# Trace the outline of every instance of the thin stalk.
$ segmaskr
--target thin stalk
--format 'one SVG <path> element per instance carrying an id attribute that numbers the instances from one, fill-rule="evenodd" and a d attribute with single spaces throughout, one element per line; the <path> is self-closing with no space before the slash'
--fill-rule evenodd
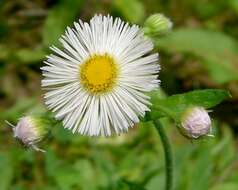
<path id="1" fill-rule="evenodd" d="M 165 190 L 172 190 L 173 186 L 173 165 L 172 150 L 171 145 L 163 127 L 163 126 L 159 120 L 155 120 L 157 121 L 154 121 L 154 125 L 160 136 L 161 141 L 163 146 L 165 158 L 166 172 L 166 181 Z"/>

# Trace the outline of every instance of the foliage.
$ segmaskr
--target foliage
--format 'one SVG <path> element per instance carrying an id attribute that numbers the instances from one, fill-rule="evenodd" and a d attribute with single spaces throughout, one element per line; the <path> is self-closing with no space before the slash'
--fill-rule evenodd
<path id="1" fill-rule="evenodd" d="M 104 189 L 130 189 L 129 186 L 144 186 L 148 190 L 163 189 L 164 171 L 163 155 L 157 135 L 153 128 L 142 124 L 140 127 L 130 131 L 129 134 L 118 137 L 92 139 L 85 137 L 72 136 L 69 132 L 59 127 L 54 127 L 52 136 L 55 138 L 46 143 L 47 153 L 43 154 L 24 149 L 12 141 L 8 142 L 9 151 L 4 150 L 5 145 L 1 145 L 1 151 L 0 155 L 2 172 L 1 173 L 1 186 L 3 190 L 11 188 L 16 189 Z M 167 126 L 172 141 L 175 160 L 175 189 L 194 189 L 198 190 L 211 189 L 219 189 L 220 185 L 227 186 L 237 185 L 237 172 L 231 168 L 236 166 L 238 160 L 234 143 L 234 138 L 231 132 L 227 126 L 220 126 L 215 121 L 214 125 L 216 130 L 214 131 L 216 138 L 192 143 L 186 140 L 173 128 Z M 7 130 L 7 138 L 10 138 L 10 130 Z M 221 155 L 227 155 L 223 158 Z M 218 130 L 222 127 L 222 131 Z"/>
<path id="2" fill-rule="evenodd" d="M 228 92 L 224 90 L 219 90 L 208 89 L 204 90 L 200 90 L 192 91 L 187 93 L 174 95 L 166 98 L 161 98 L 159 93 L 157 92 L 159 91 L 153 91 L 150 96 L 151 96 L 151 101 L 152 105 L 150 114 L 150 118 L 154 119 L 162 117 L 169 117 L 175 120 L 175 121 L 179 121 L 182 113 L 187 109 L 190 107 L 195 106 L 200 106 L 205 108 L 206 109 L 212 108 L 221 102 L 225 99 L 229 98 L 230 96 Z"/>

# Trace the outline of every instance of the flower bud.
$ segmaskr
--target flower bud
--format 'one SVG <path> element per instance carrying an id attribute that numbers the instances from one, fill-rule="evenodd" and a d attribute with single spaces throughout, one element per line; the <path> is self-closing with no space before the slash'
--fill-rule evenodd
<path id="1" fill-rule="evenodd" d="M 18 139 L 25 145 L 32 148 L 37 151 L 40 151 L 45 152 L 44 150 L 40 149 L 36 146 L 36 144 L 43 140 L 48 134 L 49 132 L 49 126 L 45 121 L 45 120 L 40 117 L 30 116 L 26 116 L 21 118 L 20 119 L 16 126 L 13 125 L 8 122 L 7 123 L 13 127 L 13 129 L 14 137 Z"/>
<path id="2" fill-rule="evenodd" d="M 211 131 L 211 121 L 209 116 L 206 110 L 202 107 L 191 107 L 193 108 L 188 108 L 182 115 L 181 124 L 180 128 L 183 135 L 187 136 L 185 137 L 196 139 L 203 136 L 209 136 L 209 135 Z"/>
<path id="3" fill-rule="evenodd" d="M 166 17 L 162 14 L 156 13 L 158 14 L 154 14 L 148 17 L 144 24 L 144 31 L 146 35 L 155 36 L 164 35 L 168 33 L 171 29 L 173 24 L 172 23 L 169 18 Z"/>

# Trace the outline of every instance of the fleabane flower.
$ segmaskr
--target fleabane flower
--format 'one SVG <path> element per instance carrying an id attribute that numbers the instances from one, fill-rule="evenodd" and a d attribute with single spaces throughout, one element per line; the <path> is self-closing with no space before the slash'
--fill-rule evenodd
<path id="1" fill-rule="evenodd" d="M 200 137 L 207 136 L 213 136 L 209 134 L 211 133 L 211 120 L 206 110 L 202 107 L 193 107 L 186 109 L 182 116 L 180 129 L 183 134 L 189 138 L 196 139 Z"/>
<path id="2" fill-rule="evenodd" d="M 92 136 L 99 136 L 97 135 L 109 136 L 114 133 L 119 134 L 128 130 L 128 128 L 139 122 L 139 116 L 144 116 L 145 112 L 149 110 L 148 106 L 150 105 L 149 98 L 145 93 L 157 88 L 159 84 L 158 73 L 160 68 L 158 64 L 158 53 L 151 54 L 153 47 L 151 40 L 145 37 L 141 29 L 135 25 L 131 26 L 119 18 L 114 19 L 110 16 L 95 15 L 88 23 L 80 21 L 75 23 L 73 28 L 68 27 L 65 33 L 59 40 L 62 44 L 62 49 L 53 46 L 51 48 L 54 53 L 48 56 L 45 62 L 46 66 L 42 67 L 44 79 L 42 81 L 42 86 L 46 91 L 44 96 L 46 105 L 54 112 L 56 119 L 63 121 L 64 127 L 80 134 Z"/>

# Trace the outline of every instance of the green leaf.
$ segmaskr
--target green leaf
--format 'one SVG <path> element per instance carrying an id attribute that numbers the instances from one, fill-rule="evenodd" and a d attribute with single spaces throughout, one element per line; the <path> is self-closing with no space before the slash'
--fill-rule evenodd
<path id="1" fill-rule="evenodd" d="M 140 1 L 136 0 L 129 0 L 131 1 L 125 0 L 114 0 L 113 3 L 114 6 L 116 10 L 118 10 L 123 17 L 130 22 L 135 23 L 139 23 L 144 19 L 145 15 L 145 10 L 143 5 Z"/>
<path id="2" fill-rule="evenodd" d="M 158 91 L 154 91 L 150 94 L 152 106 L 150 116 L 153 120 L 154 119 L 167 116 L 172 118 L 176 121 L 180 119 L 181 114 L 188 108 L 192 106 L 201 106 L 207 109 L 211 108 L 215 106 L 224 100 L 230 97 L 230 95 L 227 91 L 218 89 L 207 89 L 205 90 L 197 90 L 186 93 L 174 95 L 167 98 L 161 99 L 159 94 L 158 96 Z"/>
<path id="3" fill-rule="evenodd" d="M 71 25 L 73 21 L 77 20 L 76 16 L 78 15 L 84 1 L 85 0 L 61 0 L 57 6 L 50 10 L 47 18 L 44 25 L 43 30 L 43 42 L 45 46 L 48 46 L 52 44 L 56 44 L 57 43 L 60 36 L 65 30 L 67 26 Z"/>
<path id="4" fill-rule="evenodd" d="M 201 63 L 208 71 L 210 75 L 214 81 L 221 84 L 234 80 L 238 80 L 238 72 L 237 68 L 238 50 L 237 41 L 229 36 L 218 32 L 201 29 L 182 28 L 175 31 L 166 37 L 161 39 L 157 40 L 156 44 L 159 49 L 163 49 L 169 52 L 190 53 L 196 56 L 201 59 Z"/>

